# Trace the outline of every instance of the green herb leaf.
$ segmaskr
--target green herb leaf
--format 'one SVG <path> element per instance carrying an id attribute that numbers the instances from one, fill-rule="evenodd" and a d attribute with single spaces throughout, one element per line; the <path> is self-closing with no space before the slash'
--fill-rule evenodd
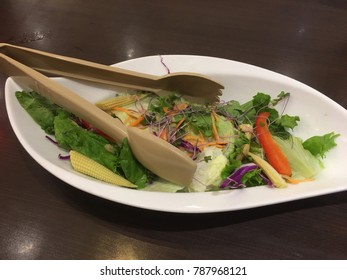
<path id="1" fill-rule="evenodd" d="M 283 91 L 276 97 L 278 98 L 273 99 L 271 103 L 273 107 L 274 106 L 275 106 L 280 102 L 285 99 L 290 97 L 290 93 L 288 91 L 287 93 Z"/>
<path id="2" fill-rule="evenodd" d="M 209 137 L 213 136 L 212 135 L 212 122 L 211 115 L 209 114 L 191 114 L 189 118 L 189 123 L 192 128 L 196 130 L 196 132 L 201 132 L 204 136 Z"/>
<path id="3" fill-rule="evenodd" d="M 266 111 L 270 112 L 269 120 L 270 122 L 269 129 L 272 135 L 274 135 L 280 137 L 284 139 L 288 139 L 290 136 L 290 132 L 289 134 L 288 129 L 292 129 L 298 125 L 298 121 L 301 119 L 297 116 L 291 116 L 286 114 L 281 116 L 279 116 L 278 110 L 274 109 L 267 109 Z"/>
<path id="4" fill-rule="evenodd" d="M 298 125 L 298 121 L 300 121 L 300 118 L 297 116 L 290 116 L 286 114 L 284 115 L 282 115 L 280 119 L 276 122 L 280 125 L 285 128 L 292 129 Z"/>
<path id="5" fill-rule="evenodd" d="M 335 139 L 341 134 L 335 134 L 334 132 L 330 132 L 330 133 L 320 136 L 314 136 L 310 138 L 303 142 L 303 146 L 305 149 L 310 151 L 314 156 L 318 156 L 322 158 L 324 158 L 329 150 L 336 146 Z"/>
<path id="6" fill-rule="evenodd" d="M 160 115 L 165 115 L 164 108 L 170 109 L 174 107 L 176 101 L 181 100 L 181 98 L 178 94 L 174 94 L 174 93 L 168 96 L 158 97 L 160 96 L 155 96 L 152 100 L 149 105 L 148 111 L 151 112 L 157 113 Z"/>
<path id="7" fill-rule="evenodd" d="M 253 97 L 253 100 L 252 100 L 255 111 L 258 112 L 265 109 L 265 108 L 269 106 L 271 100 L 271 96 L 267 94 L 259 92 Z"/>
<path id="8" fill-rule="evenodd" d="M 264 184 L 263 178 L 260 175 L 261 170 L 258 168 L 259 169 L 255 169 L 248 172 L 243 175 L 241 182 L 248 187 L 254 186 L 258 186 Z"/>
<path id="9" fill-rule="evenodd" d="M 237 118 L 243 114 L 244 110 L 244 109 L 240 104 L 238 101 L 232 100 L 233 101 L 229 101 L 226 103 L 221 105 L 221 104 L 219 105 L 217 109 L 217 113 L 218 113 L 231 118 Z"/>

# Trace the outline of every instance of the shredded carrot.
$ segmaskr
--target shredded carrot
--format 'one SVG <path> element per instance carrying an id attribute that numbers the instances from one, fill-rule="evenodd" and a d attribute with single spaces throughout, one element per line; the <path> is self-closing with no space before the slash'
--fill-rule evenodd
<path id="1" fill-rule="evenodd" d="M 309 178 L 299 179 L 295 179 L 289 176 L 283 175 L 281 175 L 282 177 L 290 183 L 293 184 L 300 184 L 298 183 L 313 181 L 314 179 Z"/>
<path id="2" fill-rule="evenodd" d="M 140 124 L 144 119 L 144 116 L 143 115 L 141 116 L 131 123 L 130 124 L 129 126 L 136 126 Z"/>
<path id="3" fill-rule="evenodd" d="M 184 103 L 182 103 L 174 105 L 173 109 L 170 110 L 168 107 L 163 107 L 163 111 L 168 115 L 173 115 L 179 112 L 180 111 L 181 111 L 188 107 L 188 104 Z"/>
<path id="4" fill-rule="evenodd" d="M 209 146 L 215 146 L 219 148 L 224 148 L 225 146 L 225 144 L 226 146 L 228 142 L 220 141 L 216 141 L 214 142 L 210 142 L 204 143 L 200 145 L 199 144 L 199 148 L 203 148 Z"/>
<path id="5" fill-rule="evenodd" d="M 221 149 L 225 148 L 225 146 L 223 145 L 216 145 L 214 146 Z"/>
<path id="6" fill-rule="evenodd" d="M 215 143 L 219 145 L 226 145 L 230 142 L 226 141 L 216 141 Z"/>
<path id="7" fill-rule="evenodd" d="M 218 121 L 219 119 L 219 117 L 214 110 L 212 110 L 212 114 L 215 119 L 215 121 Z"/>
<path id="8" fill-rule="evenodd" d="M 127 114 L 132 117 L 137 118 L 138 118 L 138 114 L 137 113 L 125 108 L 121 107 L 113 107 L 112 110 L 125 112 Z"/>
<path id="9" fill-rule="evenodd" d="M 186 117 L 184 117 L 177 123 L 176 128 L 179 128 L 184 121 L 185 121 Z"/>
<path id="10" fill-rule="evenodd" d="M 122 111 L 128 114 L 132 114 L 133 113 L 129 110 L 125 108 L 121 107 L 112 107 L 112 110 L 121 111 Z"/>
<path id="11" fill-rule="evenodd" d="M 216 141 L 219 141 L 220 139 L 217 128 L 215 123 L 216 119 L 214 115 L 214 113 L 212 110 L 211 115 L 212 125 L 212 129 L 213 135 Z"/>
<path id="12" fill-rule="evenodd" d="M 189 134 L 182 138 L 184 139 L 184 140 L 189 142 L 193 145 L 196 145 L 200 150 L 204 150 L 205 147 L 210 146 L 215 146 L 215 147 L 223 149 L 228 143 L 228 141 L 219 140 L 213 141 L 210 142 L 203 137 L 201 133 L 199 136 L 190 134 Z"/>
<path id="13" fill-rule="evenodd" d="M 187 141 L 190 140 L 196 140 L 200 138 L 198 136 L 190 135 L 186 135 L 183 139 Z"/>
<path id="14" fill-rule="evenodd" d="M 202 135 L 196 136 L 197 135 L 187 134 L 183 139 L 187 141 L 192 141 L 205 142 L 205 140 Z"/>
<path id="15" fill-rule="evenodd" d="M 173 109 L 173 110 L 177 112 L 177 111 L 181 111 L 187 108 L 188 106 L 188 104 L 183 102 L 182 103 L 176 104 L 175 105 Z"/>
<path id="16" fill-rule="evenodd" d="M 167 128 L 164 128 L 161 132 L 159 136 L 160 138 L 166 141 L 167 141 Z"/>

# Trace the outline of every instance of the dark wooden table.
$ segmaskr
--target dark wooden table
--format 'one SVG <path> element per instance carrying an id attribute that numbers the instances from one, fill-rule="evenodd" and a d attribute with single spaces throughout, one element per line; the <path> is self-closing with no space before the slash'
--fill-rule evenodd
<path id="1" fill-rule="evenodd" d="M 181 214 L 165 213 L 139 209 L 107 201 L 80 191 L 66 184 L 49 173 L 35 162 L 22 147 L 16 138 L 9 123 L 4 102 L 4 85 L 6 77 L 1 73 L 0 107 L 0 259 L 347 259 L 347 192 L 339 193 L 282 204 L 226 213 L 204 214 Z M 249 63 L 287 75 L 313 87 L 347 108 L 347 2 L 342 0 L 254 0 L 216 1 L 180 0 L 173 1 L 107 0 L 94 1 L 88 0 L 1 0 L 0 41 L 108 64 L 148 55 L 163 54 L 191 54 L 219 57 Z"/>

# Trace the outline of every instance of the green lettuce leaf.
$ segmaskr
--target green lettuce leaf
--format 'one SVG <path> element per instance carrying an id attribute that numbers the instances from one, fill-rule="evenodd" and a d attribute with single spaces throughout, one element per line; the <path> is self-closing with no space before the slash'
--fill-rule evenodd
<path id="1" fill-rule="evenodd" d="M 141 188 L 145 187 L 150 180 L 151 179 L 151 175 L 148 170 L 139 163 L 134 156 L 130 148 L 130 146 L 127 138 L 125 138 L 122 143 L 119 155 L 119 163 L 123 173 L 128 180 L 136 185 Z"/>
<path id="2" fill-rule="evenodd" d="M 297 179 L 308 178 L 313 178 L 319 173 L 323 166 L 319 160 L 307 150 L 303 146 L 301 139 L 293 136 L 288 139 L 284 139 L 274 136 L 273 138 L 287 158 L 289 162 L 290 166 L 292 170 L 292 177 Z"/>
<path id="3" fill-rule="evenodd" d="M 71 119 L 67 117 L 62 115 L 55 116 L 54 123 L 55 137 L 60 147 L 61 147 L 67 150 L 74 150 L 90 158 L 103 165 L 112 171 L 116 172 L 118 164 L 117 148 L 119 149 L 116 145 L 112 144 L 107 140 L 101 136 L 85 129 L 79 126 Z"/>
<path id="4" fill-rule="evenodd" d="M 99 135 L 80 127 L 72 119 L 59 115 L 54 120 L 55 137 L 61 147 L 68 150 L 74 150 L 90 158 L 103 165 L 112 171 L 125 177 L 125 178 L 139 187 L 144 187 L 151 179 L 151 173 L 137 161 L 132 152 L 127 140 L 125 138 L 120 146 L 111 143 L 106 139 Z"/>
<path id="5" fill-rule="evenodd" d="M 210 114 L 202 113 L 200 114 L 193 114 L 190 116 L 189 117 L 189 126 L 193 131 L 193 132 L 197 134 L 200 132 L 206 137 L 211 137 L 213 133 L 212 130 L 212 121 L 211 116 Z"/>
<path id="6" fill-rule="evenodd" d="M 300 118 L 297 116 L 292 116 L 285 114 L 286 115 L 282 115 L 277 121 L 278 124 L 283 127 L 289 129 L 293 129 L 298 125 L 298 121 L 300 121 Z"/>
<path id="7" fill-rule="evenodd" d="M 317 156 L 323 158 L 325 157 L 327 152 L 336 146 L 335 139 L 340 135 L 333 132 L 329 133 L 321 136 L 314 136 L 308 139 L 303 142 L 303 147 L 308 150 L 315 156 Z"/>
<path id="8" fill-rule="evenodd" d="M 44 97 L 33 91 L 29 92 L 23 91 L 17 91 L 15 94 L 17 99 L 22 107 L 23 107 L 37 124 L 48 134 L 53 135 L 54 133 L 54 119 L 56 115 L 60 114 L 64 114 L 69 115 L 66 111 L 59 106 L 51 102 Z"/>

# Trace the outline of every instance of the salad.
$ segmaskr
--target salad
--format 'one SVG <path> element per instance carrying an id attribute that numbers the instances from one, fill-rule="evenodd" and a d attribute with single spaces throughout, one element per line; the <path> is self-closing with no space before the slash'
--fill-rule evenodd
<path id="1" fill-rule="evenodd" d="M 288 185 L 314 180 L 317 175 L 324 167 L 323 161 L 326 153 L 336 145 L 335 140 L 339 135 L 333 132 L 323 135 L 316 135 L 306 139 L 301 139 L 294 135 L 295 127 L 300 124 L 300 116 L 291 116 L 285 113 L 286 104 L 290 101 L 290 93 L 282 92 L 274 98 L 265 93 L 257 92 L 249 102 L 241 103 L 234 100 L 212 104 L 196 104 L 175 93 L 165 96 L 158 96 L 149 92 L 139 92 L 134 94 L 118 93 L 111 99 L 96 103 L 97 106 L 114 117 L 119 119 L 126 125 L 145 130 L 168 142 L 189 155 L 197 164 L 197 169 L 190 186 L 179 186 L 164 180 L 152 173 L 139 163 L 133 155 L 126 138 L 122 143 L 117 143 L 101 131 L 56 105 L 35 92 L 17 91 L 15 95 L 22 106 L 47 134 L 46 138 L 70 154 L 59 157 L 63 160 L 70 160 L 74 169 L 95 178 L 110 182 L 106 177 L 117 176 L 114 184 L 149 191 L 178 192 L 197 192 L 216 191 L 265 185 L 282 188 Z M 106 170 L 108 175 L 101 176 Z M 75 159 L 78 155 L 81 162 Z"/>

